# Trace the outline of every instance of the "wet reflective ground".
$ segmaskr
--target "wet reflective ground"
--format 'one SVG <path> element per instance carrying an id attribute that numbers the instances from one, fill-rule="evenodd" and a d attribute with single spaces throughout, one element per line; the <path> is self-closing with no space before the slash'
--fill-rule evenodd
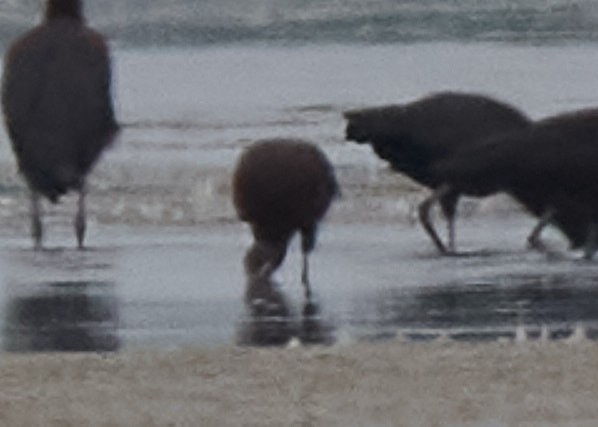
<path id="1" fill-rule="evenodd" d="M 65 282 L 40 283 L 28 293 L 13 296 L 7 300 L 3 329 L 3 348 L 9 351 L 117 351 L 121 345 L 118 335 L 118 302 L 114 294 L 113 284 L 105 282 Z"/>
<path id="2" fill-rule="evenodd" d="M 372 329 L 376 329 L 379 337 L 386 338 L 398 335 L 407 340 L 428 340 L 444 337 L 451 339 L 473 341 L 503 339 L 555 339 L 568 338 L 578 333 L 593 339 L 598 337 L 598 312 L 596 308 L 598 300 L 598 281 L 594 277 L 577 278 L 573 284 L 569 276 L 557 273 L 546 275 L 523 274 L 482 280 L 469 283 L 447 283 L 441 286 L 431 285 L 397 291 L 388 291 L 384 297 L 379 297 L 369 301 L 375 316 L 369 320 Z"/>
<path id="3" fill-rule="evenodd" d="M 423 340 L 448 338 L 479 341 L 498 339 L 548 339 L 580 334 L 595 338 L 594 303 L 598 263 L 577 262 L 575 254 L 552 260 L 525 250 L 524 241 L 534 222 L 520 215 L 500 216 L 514 209 L 503 200 L 459 209 L 476 213 L 474 218 L 459 217 L 457 233 L 459 248 L 482 252 L 470 257 L 439 258 L 417 224 L 409 225 L 425 192 L 386 167 L 368 147 L 344 142 L 342 112 L 350 108 L 407 101 L 447 88 L 487 93 L 518 105 L 534 118 L 597 103 L 591 90 L 597 58 L 591 46 L 545 46 L 428 43 L 390 46 L 232 47 L 206 49 L 115 51 L 115 94 L 123 129 L 120 142 L 107 152 L 90 179 L 88 251 L 78 252 L 74 248 L 71 226 L 72 202 L 48 208 L 48 251 L 33 253 L 27 230 L 27 199 L 8 143 L 0 144 L 0 329 L 5 350 L 124 350 L 140 347 L 212 346 L 227 343 L 250 345 L 286 345 L 289 341 L 324 344 L 392 339 Z M 300 260 L 296 244 L 272 283 L 247 283 L 240 262 L 250 241 L 248 230 L 236 221 L 230 198 L 230 174 L 238 154 L 252 139 L 275 136 L 302 137 L 318 143 L 334 163 L 343 191 L 322 231 L 311 268 L 315 301 L 306 307 L 299 279 Z M 574 78 L 563 81 L 563 63 Z M 156 102 L 156 92 L 146 88 L 159 88 L 161 102 Z M 246 65 L 243 73 L 237 73 L 240 61 Z"/>
<path id="4" fill-rule="evenodd" d="M 242 274 L 241 259 L 250 239 L 243 225 L 163 229 L 115 228 L 97 229 L 90 249 L 80 252 L 70 248 L 70 235 L 55 237 L 55 247 L 38 253 L 28 249 L 29 242 L 21 236 L 4 236 L 2 255 L 2 347 L 9 351 L 112 351 L 143 347 L 209 346 L 230 343 L 254 346 L 287 345 L 294 342 L 329 345 L 359 340 L 376 341 L 398 339 L 417 342 L 441 339 L 481 342 L 492 340 L 529 340 L 579 338 L 598 339 L 598 263 L 578 261 L 577 254 L 568 254 L 555 261 L 521 247 L 531 221 L 524 217 L 465 220 L 458 238 L 462 247 L 475 250 L 469 257 L 437 258 L 418 227 L 383 225 L 328 224 L 322 231 L 320 244 L 312 259 L 312 286 L 316 297 L 310 304 L 304 301 L 299 275 L 300 261 L 297 245 L 292 246 L 285 265 L 272 281 L 248 281 Z"/>

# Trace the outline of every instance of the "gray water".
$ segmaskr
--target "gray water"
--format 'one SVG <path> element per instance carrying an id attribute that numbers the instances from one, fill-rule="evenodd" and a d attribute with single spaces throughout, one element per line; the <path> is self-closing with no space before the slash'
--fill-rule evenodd
<path id="1" fill-rule="evenodd" d="M 236 225 L 166 229 L 124 229 L 112 226 L 102 230 L 88 250 L 82 252 L 69 248 L 69 235 L 60 236 L 57 245 L 39 253 L 26 248 L 23 239 L 16 237 L 1 250 L 3 265 L 2 325 L 4 349 L 14 351 L 110 351 L 140 348 L 175 348 L 183 346 L 235 344 L 246 345 L 286 345 L 293 341 L 324 345 L 401 340 L 417 342 L 442 339 L 481 342 L 492 340 L 527 341 L 561 339 L 598 339 L 598 266 L 578 259 L 579 254 L 565 254 L 559 259 L 548 260 L 544 255 L 526 251 L 521 243 L 532 222 L 520 214 L 507 219 L 475 218 L 462 222 L 461 244 L 471 250 L 470 256 L 446 259 L 436 255 L 418 228 L 404 225 L 384 225 L 328 224 L 322 231 L 320 248 L 312 256 L 312 286 L 315 296 L 312 302 L 305 301 L 300 283 L 298 245 L 294 242 L 286 263 L 271 282 L 248 281 L 243 274 L 240 261 L 249 240 L 243 227 Z M 512 234 L 497 239 L 506 224 Z M 559 246 L 557 235 L 551 242 Z"/>
<path id="2" fill-rule="evenodd" d="M 90 22 L 109 35 L 117 45 L 130 47 L 176 45 L 196 46 L 235 43 L 319 44 L 324 43 L 406 43 L 428 41 L 494 41 L 524 43 L 555 43 L 597 40 L 598 7 L 592 0 L 462 0 L 456 1 L 428 0 L 424 1 L 404 0 L 325 0 L 316 2 L 301 0 L 204 0 L 200 1 L 190 0 L 149 1 L 145 0 L 103 0 L 88 1 L 86 7 Z M 4 1 L 0 5 L 0 38 L 4 43 L 15 34 L 33 24 L 40 16 L 38 0 L 21 1 Z"/>
<path id="3" fill-rule="evenodd" d="M 596 9 L 592 2 L 551 1 L 391 2 L 288 1 L 232 2 L 129 2 L 88 2 L 89 22 L 109 35 L 114 47 L 114 94 L 119 119 L 125 126 L 119 141 L 104 157 L 90 178 L 88 251 L 75 251 L 71 226 L 75 199 L 67 197 L 59 206 L 46 206 L 47 250 L 37 253 L 30 249 L 26 190 L 18 175 L 6 135 L 0 133 L 0 245 L 3 347 L 12 351 L 83 350 L 113 351 L 127 348 L 222 344 L 283 345 L 295 341 L 325 344 L 396 339 L 415 341 L 445 339 L 480 341 L 596 338 L 596 266 L 577 261 L 579 254 L 569 253 L 561 236 L 552 231 L 546 238 L 563 256 L 551 261 L 524 248 L 525 237 L 535 222 L 505 197 L 463 201 L 457 237 L 462 250 L 483 251 L 472 257 L 440 259 L 417 224 L 417 206 L 428 191 L 388 169 L 368 148 L 343 141 L 344 109 L 412 100 L 432 92 L 448 89 L 481 92 L 511 102 L 534 118 L 598 104 L 595 76 L 598 55 L 593 47 Z M 238 222 L 230 201 L 230 176 L 239 152 L 255 139 L 278 136 L 302 137 L 318 143 L 334 163 L 344 195 L 334 205 L 323 227 L 317 252 L 312 257 L 313 304 L 305 304 L 299 280 L 299 263 L 296 245 L 271 283 L 247 283 L 240 262 L 251 240 L 247 228 Z M 5 42 L 38 20 L 37 2 L 4 2 L 0 7 L 0 38 Z"/>

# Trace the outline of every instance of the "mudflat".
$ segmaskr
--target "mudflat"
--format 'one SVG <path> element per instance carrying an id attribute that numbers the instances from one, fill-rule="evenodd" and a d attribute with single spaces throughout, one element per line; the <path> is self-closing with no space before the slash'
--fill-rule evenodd
<path id="1" fill-rule="evenodd" d="M 598 344 L 582 340 L 578 341 L 469 344 L 439 341 L 420 344 L 393 342 L 376 345 L 362 344 L 274 349 L 232 347 L 134 351 L 112 354 L 2 354 L 0 361 L 0 425 L 59 426 L 443 426 L 598 426 Z"/>

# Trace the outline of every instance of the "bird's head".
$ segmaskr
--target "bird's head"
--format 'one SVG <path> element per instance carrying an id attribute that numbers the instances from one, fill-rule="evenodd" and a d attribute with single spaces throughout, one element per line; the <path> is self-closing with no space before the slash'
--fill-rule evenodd
<path id="1" fill-rule="evenodd" d="M 387 105 L 389 106 L 376 107 L 354 110 L 350 110 L 343 113 L 344 117 L 347 121 L 345 136 L 346 140 L 350 140 L 361 144 L 368 143 L 378 143 L 378 140 L 393 137 L 400 131 L 403 112 L 403 107 L 399 105 Z"/>
<path id="2" fill-rule="evenodd" d="M 46 20 L 50 20 L 58 18 L 71 18 L 79 21 L 83 21 L 83 11 L 82 0 L 47 0 L 45 15 Z"/>
<path id="3" fill-rule="evenodd" d="M 367 143 L 370 139 L 370 127 L 367 121 L 367 117 L 364 116 L 363 111 L 365 110 L 352 110 L 344 113 L 343 115 L 347 122 L 345 130 L 345 139 L 348 141 L 353 141 L 360 144 Z"/>

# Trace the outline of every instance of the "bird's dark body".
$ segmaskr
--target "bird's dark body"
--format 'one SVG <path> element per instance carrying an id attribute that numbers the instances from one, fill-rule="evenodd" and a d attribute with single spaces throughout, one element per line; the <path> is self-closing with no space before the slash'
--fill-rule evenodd
<path id="1" fill-rule="evenodd" d="M 318 222 L 325 214 L 337 190 L 337 186 L 332 166 L 321 151 L 311 144 L 295 140 L 270 140 L 257 143 L 246 150 L 240 159 L 233 179 L 234 201 L 240 219 L 265 229 L 275 229 L 285 233 L 295 231 Z"/>
<path id="2" fill-rule="evenodd" d="M 388 162 L 393 170 L 405 174 L 418 183 L 438 191 L 420 205 L 420 218 L 424 228 L 442 253 L 454 252 L 454 219 L 459 196 L 466 195 L 481 197 L 490 195 L 495 191 L 482 186 L 476 186 L 474 181 L 470 186 L 456 188 L 451 185 L 451 176 L 436 168 L 438 162 L 455 157 L 463 147 L 474 146 L 492 135 L 524 129 L 530 126 L 531 122 L 522 112 L 507 104 L 482 95 L 453 92 L 441 92 L 411 103 L 350 111 L 344 114 L 347 120 L 346 139 L 362 144 L 369 143 L 378 156 Z M 445 247 L 432 226 L 429 217 L 430 205 L 438 200 L 449 223 L 449 252 Z"/>
<path id="3" fill-rule="evenodd" d="M 333 199 L 338 192 L 338 186 L 332 166 L 322 151 L 314 145 L 304 141 L 292 139 L 271 139 L 257 142 L 244 151 L 239 160 L 233 176 L 233 202 L 240 219 L 250 224 L 255 240 L 254 245 L 248 250 L 245 260 L 245 266 L 249 275 L 268 276 L 283 262 L 290 239 L 297 231 L 301 234 L 304 259 L 303 280 L 308 297 L 309 293 L 307 273 L 307 255 L 314 248 L 318 225 L 326 213 Z"/>
<path id="4" fill-rule="evenodd" d="M 79 191 L 85 178 L 106 146 L 110 144 L 118 130 L 114 115 L 110 91 L 111 76 L 109 51 L 103 37 L 79 20 L 67 15 L 52 17 L 14 42 L 5 56 L 4 71 L 2 86 L 2 104 L 8 131 L 20 170 L 30 187 L 35 191 L 54 201 L 71 189 Z"/>
<path id="5" fill-rule="evenodd" d="M 509 105 L 481 95 L 452 92 L 441 92 L 411 103 L 350 111 L 344 114 L 348 121 L 345 138 L 361 143 L 369 143 L 379 157 L 389 162 L 390 166 L 397 171 L 404 173 L 421 184 L 433 188 L 445 183 L 447 179 L 433 169 L 435 163 L 451 156 L 462 147 L 474 144 L 484 138 L 494 134 L 527 127 L 531 123 L 525 115 Z"/>
<path id="6" fill-rule="evenodd" d="M 587 242 L 590 224 L 598 222 L 598 135 L 598 108 L 559 115 L 535 123 L 528 129 L 491 138 L 483 144 L 465 149 L 459 155 L 438 165 L 438 173 L 449 175 L 456 188 L 468 191 L 473 184 L 497 191 L 504 191 L 510 194 L 537 217 L 551 209 L 554 213 L 553 223 L 568 237 L 572 247 L 579 247 Z"/>

